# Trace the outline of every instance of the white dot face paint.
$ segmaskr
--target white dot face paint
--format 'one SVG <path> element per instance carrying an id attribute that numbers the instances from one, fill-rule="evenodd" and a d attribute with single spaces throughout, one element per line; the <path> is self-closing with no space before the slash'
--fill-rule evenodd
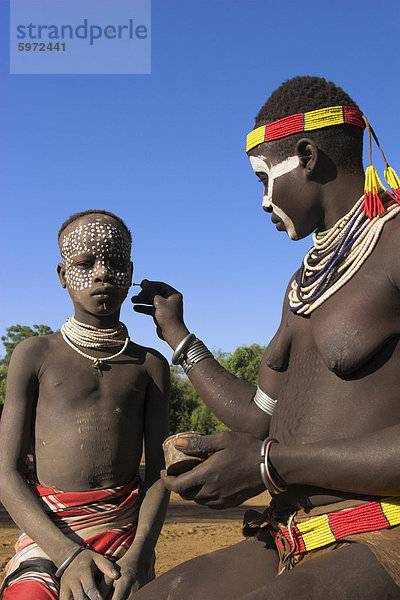
<path id="1" fill-rule="evenodd" d="M 101 277 L 106 274 L 111 283 L 121 289 L 130 288 L 130 243 L 127 236 L 117 227 L 108 222 L 95 221 L 80 225 L 63 237 L 61 249 L 61 253 L 65 266 L 66 281 L 69 288 L 75 291 L 79 291 L 91 287 L 96 278 Z"/>
<path id="2" fill-rule="evenodd" d="M 268 176 L 268 181 L 265 187 L 265 192 L 263 196 L 263 201 L 262 205 L 264 209 L 272 208 L 273 212 L 280 218 L 290 239 L 297 239 L 297 234 L 293 222 L 287 214 L 279 207 L 273 203 L 273 188 L 275 179 L 292 171 L 300 165 L 300 160 L 298 156 L 293 156 L 271 167 L 268 166 L 265 161 L 266 157 L 260 155 L 256 157 L 252 156 L 249 157 L 253 169 L 255 173 L 264 173 Z"/>

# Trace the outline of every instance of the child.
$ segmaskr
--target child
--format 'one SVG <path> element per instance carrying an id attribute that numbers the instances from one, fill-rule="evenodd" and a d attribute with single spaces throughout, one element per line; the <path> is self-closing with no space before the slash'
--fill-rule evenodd
<path id="1" fill-rule="evenodd" d="M 130 341 L 127 329 L 119 320 L 120 308 L 131 284 L 132 266 L 130 259 L 131 235 L 123 221 L 114 214 L 101 210 L 89 210 L 72 215 L 63 225 L 59 233 L 59 245 L 63 261 L 57 268 L 62 287 L 67 289 L 74 306 L 74 315 L 53 335 L 25 339 L 15 350 L 9 368 L 6 399 L 1 426 L 1 499 L 13 519 L 23 530 L 16 546 L 16 554 L 7 566 L 3 600 L 91 599 L 111 598 L 117 600 L 128 599 L 154 575 L 154 549 L 167 508 L 168 496 L 158 477 L 163 465 L 162 442 L 167 435 L 169 372 L 167 361 L 155 350 L 140 346 Z M 138 474 L 144 437 L 147 472 L 143 484 L 139 482 Z M 25 467 L 28 451 L 34 452 L 34 472 L 28 477 Z"/>

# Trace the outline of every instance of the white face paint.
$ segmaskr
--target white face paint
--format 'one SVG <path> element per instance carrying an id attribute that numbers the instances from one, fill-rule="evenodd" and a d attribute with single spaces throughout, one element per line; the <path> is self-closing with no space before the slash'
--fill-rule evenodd
<path id="1" fill-rule="evenodd" d="M 266 157 L 262 155 L 256 157 L 250 156 L 249 158 L 253 169 L 255 173 L 265 173 L 268 178 L 268 183 L 265 188 L 262 205 L 264 209 L 272 208 L 274 214 L 280 218 L 290 239 L 297 239 L 297 234 L 293 222 L 287 214 L 273 202 L 273 187 L 275 179 L 292 171 L 300 165 L 300 160 L 298 156 L 293 156 L 271 167 L 268 166 L 265 161 Z"/>
<path id="2" fill-rule="evenodd" d="M 95 221 L 80 225 L 63 237 L 61 253 L 65 265 L 66 280 L 69 288 L 75 291 L 79 291 L 85 288 L 90 288 L 97 277 L 101 276 L 106 272 L 112 284 L 120 288 L 129 288 L 130 282 L 130 243 L 127 236 L 119 228 L 108 222 Z"/>

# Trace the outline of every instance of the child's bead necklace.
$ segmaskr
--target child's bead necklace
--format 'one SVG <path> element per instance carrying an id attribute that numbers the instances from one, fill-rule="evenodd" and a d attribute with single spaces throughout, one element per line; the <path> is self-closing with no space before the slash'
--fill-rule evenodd
<path id="1" fill-rule="evenodd" d="M 101 374 L 101 369 L 104 363 L 109 361 L 121 355 L 126 349 L 130 340 L 127 328 L 124 324 L 120 322 L 116 329 L 102 329 L 77 321 L 74 316 L 67 319 L 61 328 L 61 333 L 64 340 L 69 346 L 82 356 L 93 361 L 92 367 L 97 369 Z M 89 348 L 107 348 L 119 346 L 123 344 L 122 348 L 117 353 L 102 359 L 92 356 L 80 350 L 77 345 Z"/>

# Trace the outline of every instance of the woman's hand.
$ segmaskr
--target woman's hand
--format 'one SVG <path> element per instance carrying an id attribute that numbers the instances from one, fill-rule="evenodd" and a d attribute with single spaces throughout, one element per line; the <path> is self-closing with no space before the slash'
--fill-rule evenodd
<path id="1" fill-rule="evenodd" d="M 140 283 L 142 290 L 130 300 L 134 303 L 134 310 L 137 312 L 147 314 L 153 317 L 157 330 L 157 335 L 164 340 L 174 349 L 179 343 L 189 332 L 184 323 L 183 318 L 183 298 L 181 294 L 171 286 L 162 282 L 145 280 Z"/>
<path id="2" fill-rule="evenodd" d="M 179 494 L 186 500 L 193 500 L 199 504 L 204 504 L 212 508 L 221 509 L 238 505 L 265 490 L 260 473 L 261 449 L 262 441 L 248 434 L 227 431 L 207 436 L 197 435 L 176 439 L 175 446 L 187 454 L 203 456 L 211 453 L 210 457 L 202 463 L 191 470 L 177 477 L 169 476 L 162 472 L 162 480 L 166 488 Z"/>

